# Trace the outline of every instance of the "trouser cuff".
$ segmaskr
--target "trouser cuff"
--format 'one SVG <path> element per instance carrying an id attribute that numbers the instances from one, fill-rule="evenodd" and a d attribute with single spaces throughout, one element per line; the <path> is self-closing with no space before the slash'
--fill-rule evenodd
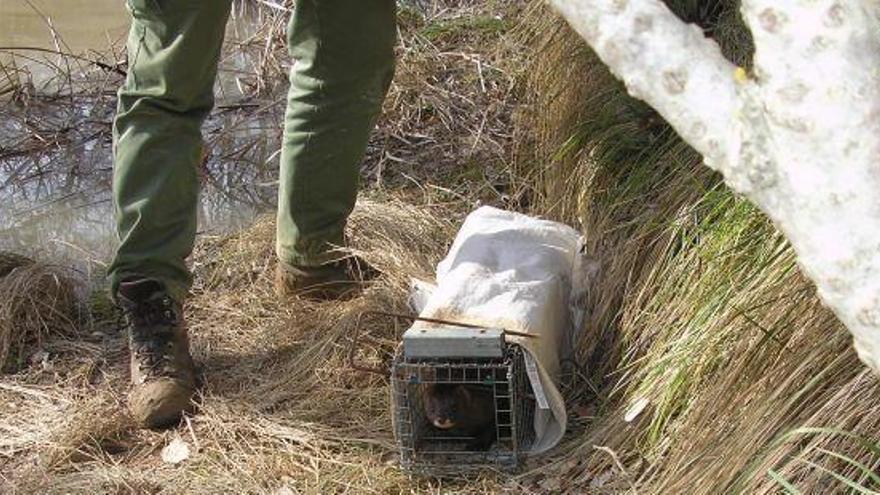
<path id="1" fill-rule="evenodd" d="M 135 273 L 114 273 L 109 276 L 110 280 L 110 297 L 115 304 L 118 304 L 117 295 L 120 283 L 125 280 L 144 279 L 156 280 L 162 284 L 169 296 L 177 302 L 182 304 L 189 294 L 189 284 L 168 278 L 157 274 Z"/>
<path id="2" fill-rule="evenodd" d="M 309 243 L 302 243 L 302 247 L 295 249 L 283 246 L 280 243 L 276 245 L 276 253 L 280 262 L 293 266 L 306 266 L 310 267 L 324 265 L 341 259 L 346 257 L 347 253 L 343 242 L 314 241 Z"/>

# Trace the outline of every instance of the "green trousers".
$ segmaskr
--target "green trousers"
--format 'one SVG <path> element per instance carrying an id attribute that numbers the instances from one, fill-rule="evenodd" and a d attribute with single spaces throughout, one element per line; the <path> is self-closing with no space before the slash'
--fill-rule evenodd
<path id="1" fill-rule="evenodd" d="M 191 252 L 195 239 L 199 180 L 197 170 L 202 154 L 201 126 L 214 105 L 213 88 L 231 0 L 127 0 L 133 21 L 128 39 L 129 72 L 119 93 L 117 114 L 114 124 L 114 197 L 120 245 L 108 271 L 113 295 L 121 279 L 148 277 L 162 281 L 174 297 L 183 298 L 192 280 L 185 261 Z M 394 0 L 298 0 L 288 27 L 288 48 L 294 62 L 291 71 L 280 163 L 276 250 L 280 261 L 312 267 L 330 260 L 332 247 L 343 245 L 343 230 L 356 198 L 360 163 L 393 74 L 396 30 Z"/>

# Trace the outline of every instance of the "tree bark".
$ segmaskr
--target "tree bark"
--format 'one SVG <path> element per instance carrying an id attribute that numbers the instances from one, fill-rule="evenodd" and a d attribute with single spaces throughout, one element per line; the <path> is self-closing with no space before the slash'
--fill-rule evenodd
<path id="1" fill-rule="evenodd" d="M 796 252 L 803 272 L 815 282 L 820 296 L 852 333 L 859 358 L 880 374 L 880 2 L 870 0 L 743 0 L 742 13 L 756 43 L 752 75 L 724 59 L 717 44 L 704 36 L 699 28 L 682 22 L 659 0 L 550 0 L 557 9 L 627 87 L 631 95 L 649 102 L 704 159 L 707 165 L 723 174 L 726 184 L 758 205 L 787 237 Z"/>

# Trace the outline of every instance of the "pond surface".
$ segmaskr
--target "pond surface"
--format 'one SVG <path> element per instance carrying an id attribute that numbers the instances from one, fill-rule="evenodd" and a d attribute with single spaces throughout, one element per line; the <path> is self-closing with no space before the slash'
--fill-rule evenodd
<path id="1" fill-rule="evenodd" d="M 9 250 L 70 265 L 91 272 L 100 272 L 110 258 L 116 243 L 111 197 L 112 169 L 110 124 L 113 114 L 114 98 L 108 97 L 60 108 L 50 105 L 40 111 L 39 122 L 33 124 L 9 118 L 0 112 L 0 226 L 0 250 Z M 200 168 L 202 183 L 199 208 L 200 234 L 219 234 L 247 225 L 255 216 L 272 208 L 276 192 L 277 161 L 268 160 L 280 139 L 279 118 L 271 110 L 264 115 L 216 114 L 205 125 L 207 157 Z M 16 156 L 16 150 L 3 144 L 12 141 L 24 152 Z"/>
<path id="2" fill-rule="evenodd" d="M 90 50 L 104 51 L 114 46 L 125 36 L 129 23 L 128 15 L 124 5 L 124 0 L 0 0 L 0 47 L 37 47 L 51 49 L 57 48 L 52 28 L 58 33 L 58 43 L 64 51 L 78 53 Z"/>
<path id="3" fill-rule="evenodd" d="M 70 69 L 89 73 L 69 78 L 58 69 L 71 61 L 53 54 L 9 48 L 45 48 L 111 62 L 122 60 L 122 48 L 129 21 L 123 0 L 0 0 L 0 65 L 20 67 L 33 88 L 14 97 L 9 93 L 0 95 L 0 250 L 9 250 L 73 266 L 98 275 L 108 263 L 116 243 L 111 198 L 112 170 L 111 124 L 115 107 L 115 91 L 123 80 L 120 74 L 82 65 Z M 204 127 L 207 156 L 200 170 L 203 184 L 199 212 L 201 234 L 218 234 L 246 225 L 259 213 L 271 210 L 276 199 L 277 151 L 280 141 L 283 98 L 270 96 L 246 100 L 240 88 L 251 63 L 246 50 L 236 49 L 224 57 L 218 91 L 218 107 Z M 259 26 L 239 9 L 228 29 L 227 41 L 246 38 Z M 5 85 L 0 75 L 0 94 Z"/>

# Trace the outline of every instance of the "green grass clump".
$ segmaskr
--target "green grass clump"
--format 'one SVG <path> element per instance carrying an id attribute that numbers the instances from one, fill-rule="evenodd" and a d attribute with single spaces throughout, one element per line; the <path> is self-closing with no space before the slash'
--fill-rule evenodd
<path id="1" fill-rule="evenodd" d="M 793 251 L 767 217 L 731 191 L 647 104 L 634 100 L 569 27 L 536 5 L 518 35 L 536 52 L 529 69 L 526 97 L 533 111 L 522 115 L 518 173 L 533 187 L 527 191 L 535 212 L 581 226 L 589 253 L 602 264 L 589 293 L 588 316 L 576 354 L 591 383 L 601 383 L 602 414 L 559 454 L 558 475 L 570 481 L 571 490 L 595 489 L 601 473 L 614 472 L 625 485 L 645 493 L 814 493 L 875 491 L 880 454 L 863 440 L 875 438 L 880 424 L 880 383 L 856 358 L 848 333 L 818 299 L 811 283 L 799 272 Z M 749 67 L 754 46 L 738 15 L 738 3 L 726 0 L 668 1 L 682 19 L 695 23 L 720 43 L 724 54 L 740 66 Z M 586 386 L 573 377 L 573 391 Z"/>

